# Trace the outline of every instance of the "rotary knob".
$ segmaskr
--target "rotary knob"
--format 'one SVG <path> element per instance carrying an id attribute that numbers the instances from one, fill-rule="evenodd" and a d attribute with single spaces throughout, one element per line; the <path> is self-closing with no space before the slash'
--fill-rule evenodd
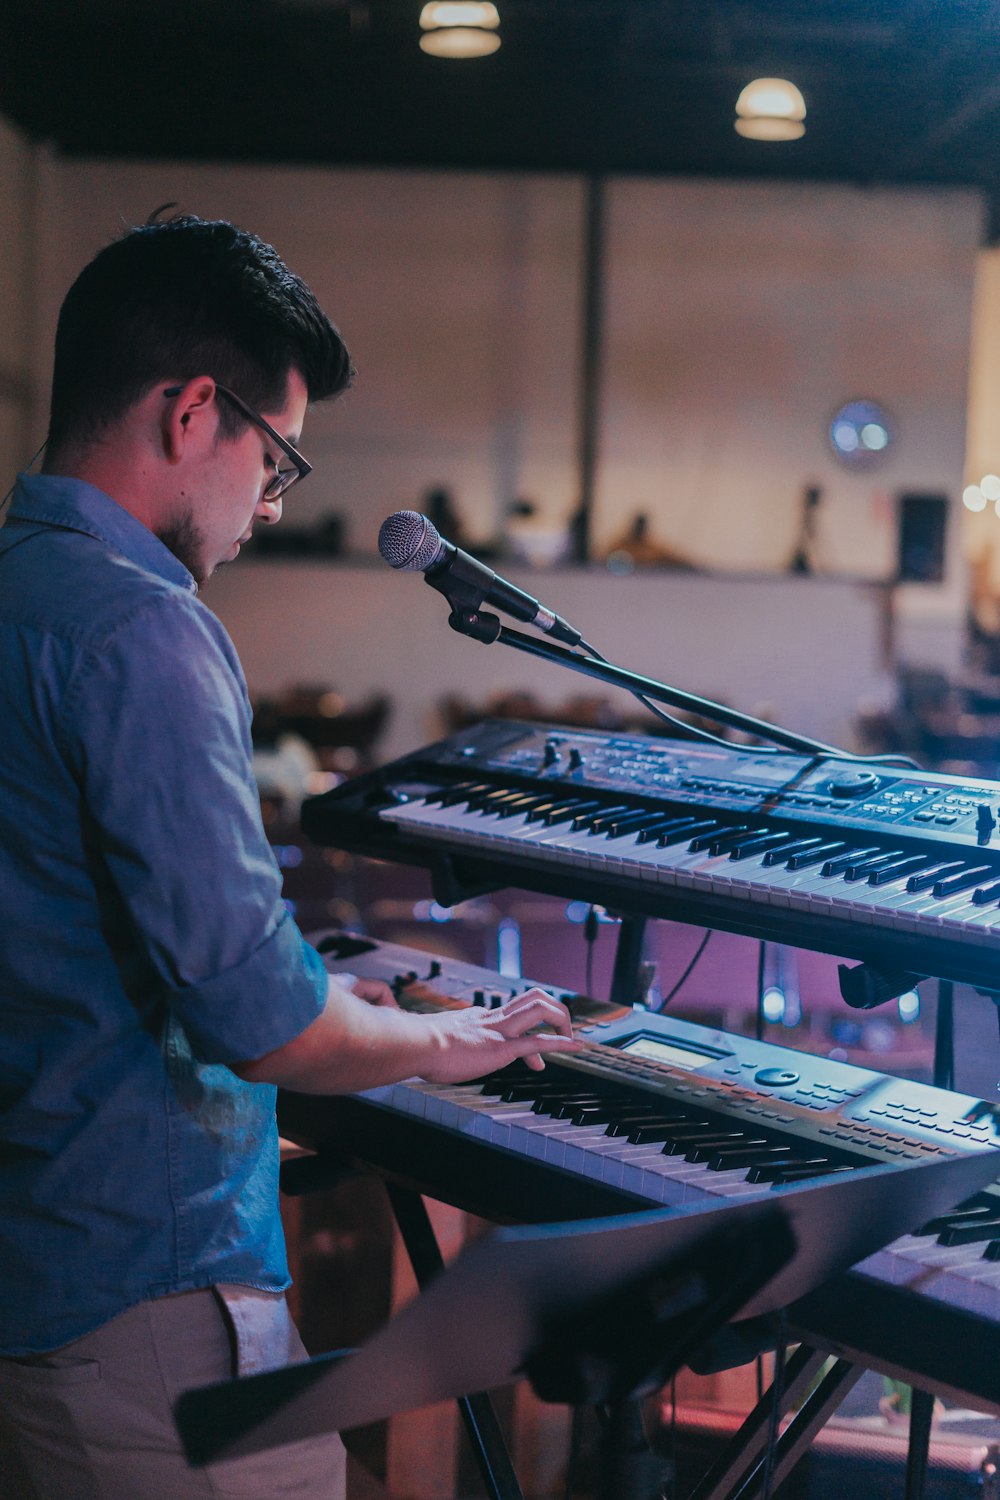
<path id="1" fill-rule="evenodd" d="M 878 777 L 873 771 L 860 770 L 846 770 L 836 773 L 829 782 L 829 791 L 832 796 L 839 798 L 850 798 L 862 795 L 874 789 L 878 784 Z"/>

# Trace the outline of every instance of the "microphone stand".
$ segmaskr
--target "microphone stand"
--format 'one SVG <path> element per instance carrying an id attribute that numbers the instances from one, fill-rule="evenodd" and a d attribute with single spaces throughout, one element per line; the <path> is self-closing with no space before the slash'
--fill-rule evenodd
<path id="1" fill-rule="evenodd" d="M 448 623 L 457 632 L 485 644 L 500 643 L 633 693 L 700 714 L 715 721 L 766 739 L 775 745 L 816 758 L 829 756 L 844 760 L 857 760 L 849 753 L 699 696 L 670 686 L 609 662 L 580 655 L 551 641 L 503 626 L 497 615 L 453 604 Z"/>
<path id="2" fill-rule="evenodd" d="M 861 759 L 817 741 L 605 661 L 581 655 L 555 643 L 502 625 L 498 616 L 450 599 L 449 626 L 459 633 L 486 644 L 497 642 L 645 698 L 691 711 L 770 741 L 774 745 L 808 756 L 807 764 L 791 772 L 787 782 L 792 785 L 809 771 L 817 760 L 827 756 L 854 763 Z M 623 912 L 609 1000 L 614 1004 L 632 1005 L 636 1000 L 646 918 Z M 879 1002 L 866 998 L 873 985 L 886 1000 L 901 992 L 895 976 L 888 976 L 866 963 L 852 970 L 841 964 L 841 991 L 848 1004 L 868 1006 Z M 860 989 L 866 993 L 863 999 L 851 998 Z M 906 986 L 914 977 L 906 975 Z M 766 749 L 758 753 L 777 753 Z"/>

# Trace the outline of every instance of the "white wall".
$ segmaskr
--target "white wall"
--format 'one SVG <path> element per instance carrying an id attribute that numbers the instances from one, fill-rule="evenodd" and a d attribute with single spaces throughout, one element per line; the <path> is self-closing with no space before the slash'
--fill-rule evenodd
<path id="1" fill-rule="evenodd" d="M 494 174 L 394 172 L 75 161 L 61 165 L 50 188 L 43 279 L 44 329 L 38 345 L 48 356 L 60 299 L 81 265 L 127 221 L 141 222 L 161 203 L 174 199 L 182 209 L 247 225 L 277 245 L 289 265 L 306 279 L 345 334 L 360 374 L 353 392 L 332 408 L 319 407 L 310 418 L 304 447 L 317 472 L 295 497 L 293 517 L 306 523 L 335 508 L 347 517 L 353 547 L 373 552 L 379 521 L 394 509 L 415 505 L 429 485 L 453 484 L 472 536 L 491 537 L 506 502 L 521 493 L 542 493 L 568 509 L 573 487 L 582 185 L 575 179 Z"/>
<path id="2" fill-rule="evenodd" d="M 637 509 L 651 513 L 654 534 L 713 570 L 782 570 L 793 547 L 803 484 L 823 486 L 818 561 L 833 576 L 879 578 L 893 567 L 896 493 L 909 489 L 957 494 L 961 487 L 972 279 L 980 217 L 978 197 L 965 192 L 861 190 L 848 187 L 628 179 L 609 185 L 607 338 L 595 536 L 606 544 Z M 311 414 L 303 443 L 317 470 L 289 506 L 289 525 L 336 510 L 347 518 L 352 546 L 371 553 L 380 519 L 440 483 L 451 484 L 470 536 L 483 539 L 501 528 L 505 503 L 522 494 L 538 500 L 549 525 L 564 525 L 574 508 L 584 185 L 563 177 L 62 160 L 36 153 L 32 374 L 38 393 L 45 393 L 58 303 L 79 268 L 126 221 L 140 221 L 162 201 L 248 224 L 276 243 L 344 328 L 361 375 L 345 400 Z M 961 647 L 965 576 L 952 534 L 947 585 L 900 590 L 898 639 L 904 655 L 955 667 Z M 860 477 L 838 467 L 826 447 L 826 423 L 839 402 L 860 394 L 882 399 L 894 417 L 897 441 L 883 468 Z M 598 589 L 612 622 L 628 592 L 605 580 Z M 809 585 L 795 596 L 798 627 L 809 634 L 813 615 Z M 45 434 L 45 396 L 37 395 L 28 450 Z M 253 621 L 257 602 L 248 580 L 242 607 L 233 593 L 227 608 Z"/>
<path id="3" fill-rule="evenodd" d="M 977 262 L 970 381 L 965 479 L 975 485 L 987 474 L 1000 475 L 1000 249 L 992 248 L 981 253 Z M 964 523 L 969 556 L 981 560 L 980 583 L 1000 596 L 1000 518 L 993 504 L 978 513 L 964 512 Z"/>
<path id="4" fill-rule="evenodd" d="M 884 579 L 895 567 L 895 495 L 904 490 L 949 494 L 956 541 L 962 475 L 973 273 L 982 215 L 978 195 L 954 191 L 895 191 L 834 185 L 625 180 L 610 189 L 606 377 L 596 538 L 608 543 L 633 511 L 649 510 L 661 539 L 701 564 L 734 569 L 783 569 L 794 550 L 804 484 L 822 487 L 818 560 L 826 572 Z M 895 440 L 876 470 L 858 475 L 838 464 L 827 439 L 830 417 L 845 401 L 876 398 L 894 418 Z M 950 547 L 949 594 L 953 600 L 963 587 L 958 547 Z"/>
<path id="5" fill-rule="evenodd" d="M 4 331 L 0 349 L 0 497 L 7 491 L 13 472 L 31 456 L 26 448 L 29 427 L 28 416 L 31 403 L 29 348 L 34 304 L 33 246 L 35 233 L 32 147 L 20 133 L 0 116 L 0 276 L 0 327 Z"/>
<path id="6" fill-rule="evenodd" d="M 599 567 L 541 573 L 511 568 L 509 576 L 573 622 L 612 661 L 751 713 L 766 705 L 777 721 L 837 745 L 851 746 L 853 717 L 861 701 L 887 702 L 892 690 L 879 653 L 882 590 L 834 580 L 640 573 L 622 579 Z M 392 758 L 439 734 L 435 706 L 443 693 L 456 693 L 479 705 L 492 693 L 521 689 L 534 693 L 547 709 L 575 695 L 604 695 L 623 707 L 632 706 L 618 691 L 498 645 L 485 646 L 458 636 L 447 626 L 447 603 L 417 575 L 394 574 L 386 567 L 254 562 L 250 550 L 236 565 L 222 569 L 206 586 L 203 599 L 221 617 L 234 639 L 252 689 L 266 696 L 294 682 L 329 685 L 353 701 L 377 690 L 391 695 L 395 709 L 382 752 Z"/>

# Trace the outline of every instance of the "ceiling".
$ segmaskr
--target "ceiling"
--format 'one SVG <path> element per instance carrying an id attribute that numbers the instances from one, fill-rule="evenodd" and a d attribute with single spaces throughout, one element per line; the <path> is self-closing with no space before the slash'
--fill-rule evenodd
<path id="1" fill-rule="evenodd" d="M 1000 0 L 654 0 L 500 0 L 502 47 L 490 58 L 457 62 L 425 56 L 417 47 L 420 0 L 5 0 L 0 28 L 0 109 L 30 134 L 70 154 L 206 159 L 811 178 L 854 182 L 969 184 L 994 192 L 1000 166 Z M 802 89 L 808 107 L 807 134 L 798 142 L 770 144 L 741 139 L 733 130 L 734 100 L 744 84 L 759 74 L 789 77 Z"/>

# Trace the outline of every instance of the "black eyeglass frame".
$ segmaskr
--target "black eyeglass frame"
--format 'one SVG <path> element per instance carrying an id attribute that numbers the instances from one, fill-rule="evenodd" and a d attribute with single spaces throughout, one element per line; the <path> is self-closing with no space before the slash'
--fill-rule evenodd
<path id="1" fill-rule="evenodd" d="M 245 417 L 270 437 L 295 467 L 291 469 L 277 470 L 275 476 L 265 487 L 262 494 L 263 500 L 275 500 L 284 494 L 296 483 L 307 477 L 312 471 L 312 466 L 296 448 L 273 427 L 257 410 L 226 386 L 216 381 L 214 389 L 222 395 Z M 180 394 L 183 387 L 175 386 L 164 390 L 164 398 L 173 398 Z"/>

